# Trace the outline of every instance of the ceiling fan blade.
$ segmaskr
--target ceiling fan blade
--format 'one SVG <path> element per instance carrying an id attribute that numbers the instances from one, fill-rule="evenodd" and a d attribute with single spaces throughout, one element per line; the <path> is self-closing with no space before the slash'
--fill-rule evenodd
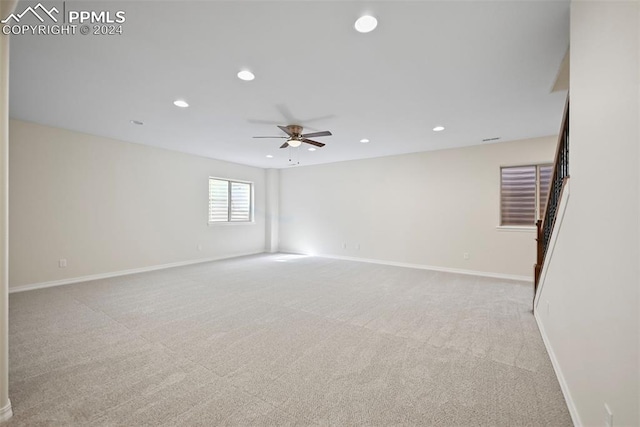
<path id="1" fill-rule="evenodd" d="M 277 139 L 284 138 L 289 138 L 285 136 L 255 136 L 252 138 L 279 138 Z"/>
<path id="2" fill-rule="evenodd" d="M 284 148 L 288 147 L 289 143 L 288 145 L 288 142 L 286 142 L 281 146 L 280 147 L 280 148 Z"/>
<path id="3" fill-rule="evenodd" d="M 321 132 L 317 132 L 309 133 L 301 135 L 303 137 L 317 137 L 326 136 L 330 136 L 333 134 L 329 131 L 319 131 Z"/>
<path id="4" fill-rule="evenodd" d="M 276 108 L 279 112 L 285 119 L 288 123 L 293 123 L 300 122 L 294 118 L 292 113 L 290 109 L 284 104 L 278 104 L 277 103 Z"/>
<path id="5" fill-rule="evenodd" d="M 273 121 L 257 119 L 247 119 L 248 124 L 249 123 L 256 124 L 264 124 L 276 126 L 277 124 L 281 122 L 281 120 Z"/>
<path id="6" fill-rule="evenodd" d="M 279 128 L 288 135 L 291 136 L 293 136 L 292 132 L 285 126 L 278 125 L 277 127 Z"/>
<path id="7" fill-rule="evenodd" d="M 325 146 L 325 144 L 305 138 L 304 138 L 299 139 L 303 142 L 319 147 L 321 147 Z"/>
<path id="8" fill-rule="evenodd" d="M 330 119 L 335 117 L 334 113 L 330 115 L 327 115 L 323 116 L 315 117 L 303 120 L 300 120 L 301 123 L 303 123 L 307 124 L 308 122 L 312 122 Z"/>

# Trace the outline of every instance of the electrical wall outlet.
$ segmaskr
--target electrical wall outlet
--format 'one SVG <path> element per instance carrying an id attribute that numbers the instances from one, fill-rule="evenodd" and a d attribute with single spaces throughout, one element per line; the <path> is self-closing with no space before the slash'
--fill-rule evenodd
<path id="1" fill-rule="evenodd" d="M 605 412 L 605 426 L 608 427 L 613 427 L 613 414 L 607 403 L 604 404 Z"/>
<path id="2" fill-rule="evenodd" d="M 469 260 L 470 256 L 468 252 L 464 252 L 463 255 L 463 259 L 465 260 Z"/>
<path id="3" fill-rule="evenodd" d="M 204 250 L 203 249 L 203 248 L 202 244 L 198 244 L 197 246 L 197 250 L 200 251 Z"/>
<path id="4" fill-rule="evenodd" d="M 66 268 L 67 266 L 67 259 L 59 259 L 59 268 Z"/>
<path id="5" fill-rule="evenodd" d="M 342 247 L 343 249 L 347 249 L 347 244 L 345 241 L 343 244 L 342 242 Z"/>
<path id="6" fill-rule="evenodd" d="M 360 245 L 358 242 L 355 246 L 356 251 L 357 250 L 360 250 Z"/>

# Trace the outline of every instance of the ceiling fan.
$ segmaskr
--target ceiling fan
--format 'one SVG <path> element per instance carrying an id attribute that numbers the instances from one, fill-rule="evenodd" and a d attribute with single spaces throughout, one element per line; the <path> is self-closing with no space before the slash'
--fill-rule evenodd
<path id="1" fill-rule="evenodd" d="M 287 141 L 279 148 L 293 147 L 297 147 L 304 143 L 305 143 L 319 147 L 323 147 L 325 144 L 307 138 L 312 137 L 330 136 L 333 134 L 329 131 L 324 131 L 302 134 L 303 127 L 299 125 L 294 125 L 282 126 L 278 125 L 278 128 L 287 134 L 287 136 L 255 136 L 252 138 L 287 138 Z"/>

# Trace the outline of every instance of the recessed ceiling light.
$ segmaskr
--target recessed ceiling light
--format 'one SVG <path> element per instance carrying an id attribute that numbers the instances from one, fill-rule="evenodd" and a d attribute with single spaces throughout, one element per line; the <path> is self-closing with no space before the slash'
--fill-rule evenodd
<path id="1" fill-rule="evenodd" d="M 356 20 L 354 27 L 358 32 L 363 33 L 367 33 L 373 31 L 377 26 L 377 19 L 374 17 L 369 15 L 365 15 Z"/>
<path id="2" fill-rule="evenodd" d="M 316 148 L 315 147 L 312 147 L 308 148 L 308 151 L 316 151 Z"/>
<path id="3" fill-rule="evenodd" d="M 433 128 L 433 131 L 437 132 L 442 131 L 445 129 L 443 126 L 437 126 Z"/>
<path id="4" fill-rule="evenodd" d="M 131 125 L 132 124 L 138 125 L 142 125 L 145 124 L 141 121 L 135 120 L 130 120 Z"/>
<path id="5" fill-rule="evenodd" d="M 173 104 L 178 107 L 183 108 L 189 107 L 189 105 L 186 101 L 182 100 L 175 100 Z"/>
<path id="6" fill-rule="evenodd" d="M 361 139 L 360 142 L 363 143 L 368 143 L 370 142 L 369 139 Z"/>
<path id="7" fill-rule="evenodd" d="M 251 72 L 247 70 L 243 70 L 239 72 L 238 71 L 237 77 L 242 80 L 246 81 L 250 81 L 255 79 L 255 75 Z"/>
<path id="8" fill-rule="evenodd" d="M 271 154 L 265 156 L 268 158 L 273 158 L 273 155 L 269 155 Z"/>

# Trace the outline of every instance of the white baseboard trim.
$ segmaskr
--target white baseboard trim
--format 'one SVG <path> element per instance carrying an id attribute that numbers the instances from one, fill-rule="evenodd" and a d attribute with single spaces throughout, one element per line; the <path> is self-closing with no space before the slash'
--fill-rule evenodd
<path id="1" fill-rule="evenodd" d="M 8 420 L 13 416 L 12 407 L 10 400 L 8 400 L 8 402 L 4 407 L 0 408 L 0 423 L 4 422 Z"/>
<path id="2" fill-rule="evenodd" d="M 488 272 L 442 267 L 391 261 L 354 257 L 326 254 L 303 254 L 305 255 L 316 256 L 326 258 L 362 262 L 401 267 L 428 270 L 460 274 L 511 280 L 532 283 L 533 279 L 532 277 L 489 272 Z"/>
<path id="3" fill-rule="evenodd" d="M 534 311 L 534 317 L 538 326 L 538 328 L 549 356 L 557 378 L 566 402 L 574 426 L 578 427 L 582 427 L 582 425 L 574 400 L 573 400 L 567 383 L 554 352 L 544 327 L 543 323 L 540 319 L 537 311 Z"/>
<path id="4" fill-rule="evenodd" d="M 91 281 L 127 275 L 147 272 L 177 267 L 220 260 L 253 255 L 264 253 L 263 250 L 259 252 L 252 252 L 198 259 L 165 264 L 139 268 L 99 274 L 70 278 L 52 281 L 9 287 L 9 294 L 14 293 L 52 287 Z"/>
<path id="5" fill-rule="evenodd" d="M 553 258 L 553 254 L 558 236 L 562 227 L 563 220 L 568 203 L 570 194 L 570 178 L 568 178 L 565 184 L 558 207 L 556 219 L 552 232 L 541 272 L 541 274 L 536 292 L 534 296 L 534 302 L 533 306 L 535 311 L 537 308 L 544 285 L 551 260 Z"/>

